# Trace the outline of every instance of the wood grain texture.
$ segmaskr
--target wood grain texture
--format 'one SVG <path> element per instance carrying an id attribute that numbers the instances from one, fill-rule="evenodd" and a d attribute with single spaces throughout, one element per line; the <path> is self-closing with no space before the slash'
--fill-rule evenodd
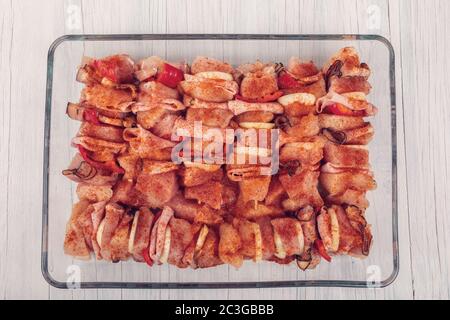
<path id="1" fill-rule="evenodd" d="M 414 297 L 419 299 L 426 298 L 436 298 L 449 299 L 449 283 L 450 261 L 449 256 L 450 236 L 448 232 L 450 220 L 449 214 L 450 204 L 449 185 L 450 139 L 450 111 L 447 106 L 450 100 L 450 93 L 446 86 L 449 68 L 448 55 L 450 44 L 449 34 L 450 30 L 450 5 L 448 1 L 434 1 L 425 3 L 420 1 L 404 1 L 400 7 L 402 35 L 401 46 L 403 81 L 403 93 L 407 178 L 410 237 L 411 243 L 411 272 L 414 285 Z"/>
<path id="2" fill-rule="evenodd" d="M 48 298 L 49 287 L 42 278 L 40 271 L 40 255 L 39 251 L 41 222 L 41 207 L 42 188 L 41 184 L 42 176 L 43 125 L 44 117 L 46 54 L 49 44 L 62 30 L 57 22 L 62 13 L 62 2 L 56 1 L 41 2 L 38 7 L 25 1 L 2 1 L 2 7 L 0 11 L 9 16 L 3 20 L 2 45 L 3 52 L 3 37 L 10 40 L 10 44 L 5 49 L 9 54 L 9 81 L 10 89 L 5 90 L 3 101 L 9 101 L 9 105 L 2 105 L 2 111 L 8 108 L 8 143 L 7 158 L 1 162 L 8 164 L 8 171 L 6 185 L 6 190 L 2 189 L 2 194 L 7 194 L 6 204 L 7 225 L 6 256 L 2 252 L 1 288 L 7 298 Z"/>
<path id="3" fill-rule="evenodd" d="M 8 221 L 9 217 L 8 188 L 8 184 L 10 171 L 9 164 L 10 121 L 11 109 L 11 55 L 12 31 L 13 27 L 11 3 L 5 0 L 1 0 L 0 5 L 2 13 L 0 23 L 0 35 L 1 39 L 0 46 L 0 104 L 1 106 L 0 115 L 0 185 L 1 192 L 0 196 L 0 282 L 0 299 L 6 299 L 6 288 L 2 284 L 6 283 L 8 276 L 6 271 L 7 267 L 8 253 Z"/>
<path id="4" fill-rule="evenodd" d="M 103 299 L 302 299 L 394 299 L 449 298 L 450 250 L 449 184 L 450 174 L 450 92 L 445 88 L 447 72 L 450 68 L 447 56 L 450 49 L 450 2 L 445 0 L 422 1 L 354 0 L 282 0 L 270 1 L 245 0 L 150 1 L 138 0 L 125 1 L 113 0 L 50 0 L 44 1 L 0 0 L 0 232 L 0 298 Z M 64 33 L 379 33 L 391 40 L 396 52 L 399 220 L 401 271 L 395 283 L 387 288 L 374 290 L 328 288 L 217 290 L 60 290 L 49 287 L 40 274 L 41 201 L 41 183 L 46 55 L 48 47 L 53 40 Z M 374 23 L 374 10 L 379 12 L 379 24 Z M 81 21 L 71 21 L 78 9 Z"/>

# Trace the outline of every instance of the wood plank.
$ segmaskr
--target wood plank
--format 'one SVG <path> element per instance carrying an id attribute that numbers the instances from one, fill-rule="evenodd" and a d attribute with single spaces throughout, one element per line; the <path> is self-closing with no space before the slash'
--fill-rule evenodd
<path id="1" fill-rule="evenodd" d="M 397 101 L 396 105 L 397 109 L 397 148 L 398 156 L 397 160 L 398 178 L 398 200 L 399 230 L 400 272 L 398 277 L 392 286 L 386 289 L 386 298 L 393 299 L 413 299 L 413 283 L 411 275 L 410 239 L 409 222 L 408 193 L 406 182 L 407 180 L 405 140 L 404 133 L 404 121 L 403 117 L 404 111 L 402 85 L 403 81 L 402 74 L 402 62 L 405 57 L 401 56 L 400 28 L 401 14 L 400 3 L 396 1 L 393 2 L 389 1 L 389 19 L 390 39 L 396 54 L 396 73 Z"/>
<path id="2" fill-rule="evenodd" d="M 62 19 L 58 20 L 61 25 L 62 34 L 79 34 L 84 32 L 82 14 L 82 4 L 81 0 L 66 0 L 63 2 L 62 15 Z M 56 183 L 50 185 L 50 197 L 55 193 L 54 188 L 69 193 L 64 200 L 58 201 L 59 205 L 58 210 L 62 213 L 53 215 L 56 212 L 50 209 L 50 216 L 49 223 L 64 226 L 67 222 L 67 220 L 70 215 L 70 205 L 67 200 L 68 198 L 72 202 L 74 190 L 74 185 L 70 186 L 66 189 Z M 49 299 L 56 300 L 97 298 L 97 290 L 84 291 L 82 290 L 63 290 L 50 287 Z M 60 261 L 60 256 L 49 254 L 49 265 L 58 273 L 60 268 L 65 270 L 64 276 L 69 276 L 72 266 L 76 266 L 78 262 L 73 259 L 64 260 L 64 262 Z M 71 138 L 72 124 L 68 125 L 64 122 L 58 121 L 61 119 L 53 118 L 53 123 L 52 130 L 65 133 L 63 139 L 67 140 Z M 59 157 L 61 162 L 56 165 L 62 167 L 66 166 L 68 161 L 73 153 L 73 148 L 68 146 L 59 151 Z M 62 62 L 56 61 L 55 69 L 69 79 L 74 77 L 74 70 L 70 70 L 70 66 Z M 53 248 L 62 248 L 60 242 L 64 234 L 60 233 L 60 236 L 53 236 L 49 238 L 49 248 L 52 253 Z M 78 58 L 83 55 L 82 48 L 72 47 L 67 49 L 64 55 L 68 58 L 75 56 Z M 54 90 L 53 95 L 59 101 L 69 100 L 68 94 L 66 90 Z M 59 73 L 55 73 L 56 82 L 59 78 Z M 55 109 L 60 106 L 55 104 L 51 107 Z M 83 272 L 81 272 L 81 278 L 85 280 Z M 56 50 L 66 50 L 60 47 L 61 48 Z M 58 113 L 56 109 L 53 113 Z M 64 97 L 59 98 L 62 94 Z M 53 161 L 53 165 L 57 164 Z M 60 232 L 64 232 L 63 228 Z M 69 212 L 62 212 L 67 210 Z M 65 128 L 60 130 L 59 128 Z"/>
<path id="3" fill-rule="evenodd" d="M 42 277 L 40 269 L 41 216 L 41 206 L 42 188 L 40 182 L 42 178 L 42 162 L 46 64 L 46 57 L 48 46 L 56 37 L 62 24 L 57 22 L 62 10 L 62 2 L 52 1 L 31 4 L 25 1 L 12 1 L 12 14 L 13 34 L 10 54 L 11 82 L 10 103 L 12 107 L 10 115 L 9 172 L 9 178 L 7 182 L 8 198 L 8 237 L 7 241 L 8 253 L 5 269 L 7 276 L 3 289 L 8 299 L 21 298 L 48 298 L 49 292 L 49 287 Z M 24 77 L 27 73 L 34 75 Z M 54 19 L 48 19 L 49 15 Z"/>
<path id="4" fill-rule="evenodd" d="M 12 249 L 8 247 L 8 222 L 10 215 L 8 201 L 8 190 L 7 185 L 10 178 L 9 163 L 10 127 L 10 116 L 12 107 L 10 94 L 11 90 L 11 45 L 13 33 L 13 26 L 11 2 L 6 0 L 0 0 L 1 13 L 0 19 L 0 36 L 2 40 L 0 43 L 0 107 L 0 131 L 0 213 L 0 246 L 0 299 L 6 299 L 6 283 L 8 276 L 7 269 L 8 251 Z"/>
<path id="5" fill-rule="evenodd" d="M 448 210 L 450 206 L 450 197 L 448 193 L 449 168 L 450 132 L 449 126 L 450 112 L 447 106 L 450 100 L 450 94 L 446 86 L 448 65 L 447 56 L 450 44 L 448 35 L 450 30 L 449 18 L 450 4 L 446 1 L 431 1 L 425 3 L 420 1 L 402 1 L 400 7 L 401 15 L 401 45 L 403 81 L 403 93 L 406 151 L 406 161 L 408 181 L 411 246 L 412 274 L 414 286 L 414 298 L 419 299 L 449 299 L 449 280 L 450 264 L 448 253 L 450 243 Z"/>

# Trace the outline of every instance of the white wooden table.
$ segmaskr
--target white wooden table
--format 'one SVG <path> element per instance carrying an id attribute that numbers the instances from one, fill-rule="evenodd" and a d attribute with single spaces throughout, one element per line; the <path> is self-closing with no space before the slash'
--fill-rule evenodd
<path id="1" fill-rule="evenodd" d="M 0 0 L 0 293 L 0 299 L 24 298 L 43 299 L 125 299 L 132 298 L 155 299 L 200 299 L 204 298 L 223 299 L 259 298 L 276 299 L 411 299 L 450 298 L 450 189 L 450 92 L 446 87 L 447 75 L 450 71 L 450 1 L 324 0 L 290 0 L 268 1 L 260 0 L 186 1 L 50 0 L 46 1 Z M 213 290 L 60 290 L 49 287 L 41 275 L 40 264 L 42 165 L 46 55 L 50 43 L 59 36 L 68 33 L 361 33 L 381 34 L 391 40 L 396 52 L 398 127 L 399 222 L 401 263 L 400 274 L 394 284 L 384 289 L 337 289 L 318 288 L 286 289 Z"/>

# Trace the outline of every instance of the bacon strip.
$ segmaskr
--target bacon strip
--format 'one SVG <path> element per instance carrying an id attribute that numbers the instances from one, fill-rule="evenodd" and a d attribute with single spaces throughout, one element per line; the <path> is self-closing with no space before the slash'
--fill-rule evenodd
<path id="1" fill-rule="evenodd" d="M 344 192 L 348 189 L 353 189 L 357 190 L 362 191 L 372 190 L 376 188 L 376 183 L 371 175 L 363 171 L 344 171 L 337 173 L 328 173 L 322 172 L 320 176 L 320 182 L 327 193 L 332 194 L 340 194 Z"/>
<path id="2" fill-rule="evenodd" d="M 291 57 L 288 63 L 287 70 L 298 80 L 304 85 L 311 84 L 320 80 L 323 74 L 320 72 L 312 61 L 306 62 L 302 61 L 297 57 Z"/>
<path id="3" fill-rule="evenodd" d="M 211 102 L 216 102 L 218 103 L 227 101 L 232 100 L 239 90 L 238 84 L 234 81 L 225 80 L 217 79 L 208 79 L 186 74 L 185 79 L 180 85 L 184 93 L 195 98 L 206 101 Z"/>
<path id="4" fill-rule="evenodd" d="M 86 150 L 95 152 L 100 150 L 100 152 L 107 148 L 111 152 L 116 154 L 125 152 L 127 147 L 127 143 L 120 143 L 108 141 L 100 139 L 84 136 L 80 136 L 72 139 L 72 144 L 79 145 L 83 146 Z"/>
<path id="5" fill-rule="evenodd" d="M 139 217 L 137 222 L 135 235 L 134 240 L 133 250 L 132 254 L 135 261 L 144 262 L 144 259 L 142 254 L 143 250 L 148 250 L 151 230 L 154 220 L 154 215 L 148 208 L 142 207 L 139 210 Z"/>
<path id="6" fill-rule="evenodd" d="M 151 233 L 150 242 L 149 254 L 151 259 L 155 262 L 159 262 L 163 250 L 165 237 L 167 227 L 174 214 L 173 210 L 166 205 L 162 211 L 161 216 L 157 220 L 154 225 Z"/>
<path id="7" fill-rule="evenodd" d="M 324 150 L 323 157 L 325 161 L 331 163 L 334 167 L 341 168 L 350 168 L 365 169 L 369 169 L 369 153 L 368 149 L 364 146 L 346 145 L 338 145 L 331 143 L 326 143 Z"/>
<path id="8" fill-rule="evenodd" d="M 219 103 L 213 102 L 204 101 L 197 99 L 191 97 L 187 95 L 184 95 L 183 100 L 184 105 L 187 107 L 197 109 L 217 109 L 228 110 L 228 104 L 227 102 L 223 102 Z"/>
<path id="9" fill-rule="evenodd" d="M 330 91 L 327 95 L 317 100 L 316 105 L 316 109 L 317 113 L 322 113 L 327 107 L 338 103 L 351 110 L 357 111 L 361 111 L 361 110 L 365 111 L 365 116 L 374 116 L 377 112 L 377 108 L 370 103 L 364 100 L 357 100 L 348 98 L 341 95 L 335 92 Z"/>
<path id="10" fill-rule="evenodd" d="M 105 125 L 98 125 L 92 124 L 88 122 L 83 122 L 80 127 L 78 134 L 80 136 L 88 136 L 92 138 L 113 142 L 120 143 L 124 142 L 123 137 L 123 129 L 121 128 Z"/>
<path id="11" fill-rule="evenodd" d="M 171 245 L 168 259 L 168 263 L 182 268 L 187 266 L 182 264 L 182 260 L 186 250 L 189 245 L 192 241 L 195 235 L 195 230 L 193 226 L 187 221 L 182 219 L 173 218 L 170 219 L 169 225 L 171 230 Z"/>
<path id="12" fill-rule="evenodd" d="M 81 102 L 89 104 L 97 108 L 106 110 L 110 110 L 124 113 L 125 112 L 130 112 L 135 99 L 133 91 L 127 90 L 123 90 L 108 88 L 99 84 L 95 84 L 93 85 L 85 87 L 82 92 Z"/>
<path id="13" fill-rule="evenodd" d="M 183 104 L 183 103 L 178 100 L 174 99 L 163 99 L 157 102 L 137 102 L 132 105 L 131 110 L 134 113 L 140 112 L 147 111 L 157 108 L 161 108 L 168 111 L 172 112 L 176 112 L 181 111 L 186 109 L 186 108 Z"/>
<path id="14" fill-rule="evenodd" d="M 278 102 L 260 103 L 252 103 L 239 100 L 233 100 L 228 102 L 228 108 L 232 111 L 234 115 L 239 115 L 251 111 L 259 111 L 270 112 L 276 114 L 282 114 L 284 110 L 282 106 Z"/>
<path id="15" fill-rule="evenodd" d="M 351 92 L 362 92 L 366 94 L 369 94 L 372 87 L 365 77 L 355 76 L 353 77 L 332 77 L 330 80 L 330 86 L 329 91 L 335 92 L 339 94 Z"/>
<path id="16" fill-rule="evenodd" d="M 103 229 L 101 233 L 97 238 L 101 239 L 98 244 L 100 248 L 100 253 L 103 259 L 111 261 L 112 257 L 110 244 L 116 230 L 125 212 L 123 208 L 119 205 L 110 203 L 105 206 L 105 215 L 102 221 L 104 224 Z"/>
<path id="17" fill-rule="evenodd" d="M 216 59 L 200 56 L 197 56 L 192 63 L 191 68 L 191 73 L 195 75 L 196 74 L 201 72 L 212 71 L 218 71 L 233 74 L 234 70 L 232 66 L 226 62 L 220 61 Z"/>
<path id="18" fill-rule="evenodd" d="M 131 150 L 142 158 L 149 158 L 153 150 L 157 149 L 158 150 L 172 147 L 176 145 L 174 142 L 167 140 L 161 138 L 153 134 L 149 131 L 141 127 L 136 128 L 128 128 L 124 130 L 123 137 L 125 141 L 129 142 Z"/>

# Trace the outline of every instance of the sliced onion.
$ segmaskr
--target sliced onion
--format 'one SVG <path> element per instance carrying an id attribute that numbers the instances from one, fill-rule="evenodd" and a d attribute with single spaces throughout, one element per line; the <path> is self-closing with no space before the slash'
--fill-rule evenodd
<path id="1" fill-rule="evenodd" d="M 277 63 L 275 63 L 275 73 L 278 75 L 281 71 L 285 70 L 285 68 L 283 64 L 284 63 L 279 62 Z"/>
<path id="2" fill-rule="evenodd" d="M 340 228 L 339 223 L 336 212 L 333 208 L 329 208 L 328 211 L 329 216 L 330 214 L 330 225 L 332 241 L 330 248 L 326 248 L 328 249 L 332 252 L 337 252 L 339 248 L 340 238 Z"/>
<path id="3" fill-rule="evenodd" d="M 209 232 L 209 227 L 208 229 L 207 225 L 203 225 L 202 229 L 200 230 L 199 235 L 197 239 L 194 251 L 194 254 L 197 255 L 203 247 L 206 240 L 206 238 Z"/>
<path id="4" fill-rule="evenodd" d="M 304 271 L 307 269 L 308 269 L 312 262 L 311 248 L 310 248 L 307 250 L 301 255 L 296 256 L 296 262 L 298 267 L 303 271 Z"/>
<path id="5" fill-rule="evenodd" d="M 70 118 L 74 120 L 83 121 L 83 117 L 84 111 L 85 109 L 78 104 L 70 103 L 70 102 L 67 104 L 66 113 Z"/>
<path id="6" fill-rule="evenodd" d="M 171 228 L 169 227 L 167 227 L 165 234 L 164 245 L 163 250 L 160 257 L 159 262 L 163 264 L 166 263 L 167 263 L 170 251 L 171 243 Z"/>
<path id="7" fill-rule="evenodd" d="M 308 205 L 299 210 L 297 213 L 297 219 L 302 222 L 308 222 L 312 220 L 314 216 L 314 209 L 312 206 Z"/>
<path id="8" fill-rule="evenodd" d="M 139 215 L 140 217 L 140 213 L 138 210 L 134 215 L 134 216 L 130 233 L 128 245 L 128 251 L 130 254 L 134 254 L 134 245 L 136 234 L 137 227 L 138 223 Z"/>
<path id="9" fill-rule="evenodd" d="M 64 170 L 62 172 L 63 175 L 68 177 L 73 175 L 77 177 L 82 180 L 90 180 L 94 178 L 97 174 L 97 169 L 89 164 L 85 161 L 82 161 L 77 168 Z"/>
<path id="10" fill-rule="evenodd" d="M 301 164 L 299 160 L 291 160 L 283 164 L 279 164 L 282 169 L 286 169 L 289 176 L 293 176 L 297 172 L 298 168 L 301 168 Z"/>
<path id="11" fill-rule="evenodd" d="M 372 241 L 372 237 L 373 238 L 370 232 L 370 231 L 367 230 L 365 227 L 362 233 L 363 238 L 362 253 L 364 256 L 368 256 L 369 254 Z"/>
<path id="12" fill-rule="evenodd" d="M 274 123 L 275 121 L 275 127 L 283 130 L 288 128 L 292 126 L 291 125 L 289 119 L 285 116 L 278 116 L 277 118 L 276 116 Z"/>
<path id="13" fill-rule="evenodd" d="M 281 259 L 287 258 L 286 257 L 286 251 L 285 251 L 283 243 L 280 236 L 275 230 L 273 235 L 274 237 L 274 242 L 276 251 L 274 255 L 278 258 Z"/>
<path id="14" fill-rule="evenodd" d="M 363 241 L 361 251 L 364 256 L 368 256 L 372 240 L 372 236 L 366 220 L 362 210 L 356 206 L 352 205 L 348 205 L 345 209 L 345 211 L 350 221 L 350 223 L 355 230 L 358 230 L 361 235 Z"/>
<path id="15" fill-rule="evenodd" d="M 330 128 L 326 128 L 322 129 L 322 134 L 330 141 L 334 143 L 341 144 L 341 145 L 346 143 L 347 139 L 347 136 L 345 132 L 341 131 L 334 130 Z"/>
<path id="16" fill-rule="evenodd" d="M 97 245 L 98 244 L 101 249 L 102 247 L 102 240 L 104 228 L 105 227 L 106 219 L 103 219 L 99 225 L 96 236 Z"/>
<path id="17" fill-rule="evenodd" d="M 76 77 L 76 81 L 81 82 L 79 83 L 84 83 L 86 84 L 90 82 L 90 77 L 89 68 L 86 64 L 85 66 L 80 68 L 77 73 Z"/>
<path id="18" fill-rule="evenodd" d="M 334 76 L 342 77 L 341 67 L 342 68 L 344 64 L 341 60 L 336 60 L 330 67 L 327 71 L 326 76 L 325 74 L 326 85 L 327 92 L 330 86 L 330 78 Z"/>

